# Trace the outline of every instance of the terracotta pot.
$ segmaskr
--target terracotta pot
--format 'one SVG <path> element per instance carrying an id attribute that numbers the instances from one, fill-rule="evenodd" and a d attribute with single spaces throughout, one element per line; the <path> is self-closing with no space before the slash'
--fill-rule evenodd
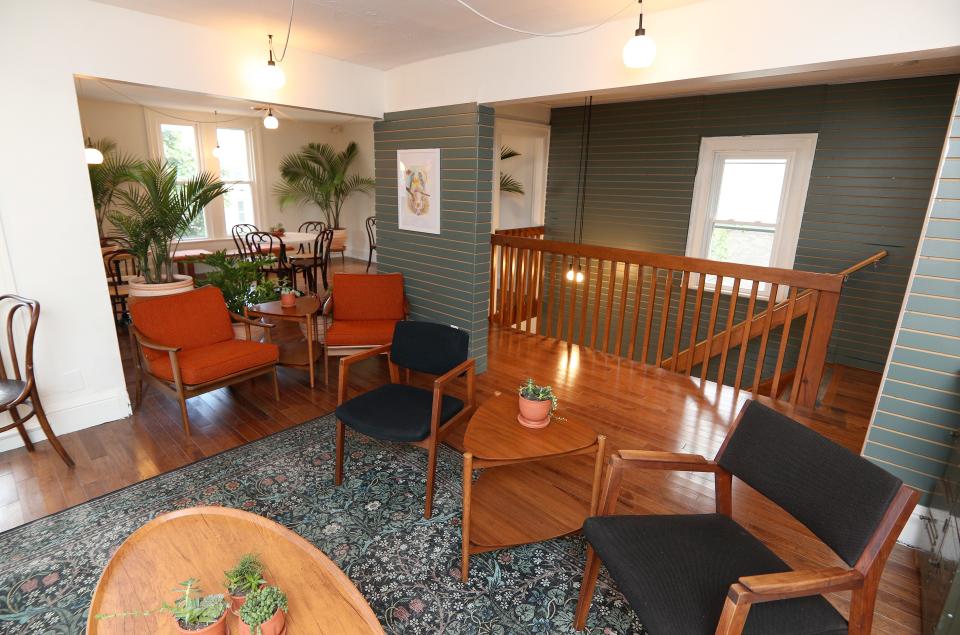
<path id="1" fill-rule="evenodd" d="M 521 396 L 519 399 L 520 416 L 531 424 L 539 424 L 534 427 L 541 427 L 549 422 L 549 417 L 552 404 L 551 400 L 539 401 L 530 400 Z M 521 419 L 521 423 L 526 424 Z"/>
<path id="2" fill-rule="evenodd" d="M 270 234 L 278 238 L 282 238 L 285 234 L 285 230 L 277 230 L 279 231 L 274 231 L 270 232 Z"/>
<path id="3" fill-rule="evenodd" d="M 265 329 L 262 327 L 250 326 L 251 341 L 262 342 L 265 336 Z M 232 325 L 235 335 L 234 339 L 241 340 L 247 340 L 245 324 L 237 323 L 233 323 Z"/>
<path id="4" fill-rule="evenodd" d="M 296 306 L 297 295 L 294 293 L 288 293 L 286 294 L 281 294 L 280 299 L 281 306 L 286 307 L 292 307 Z"/>
<path id="5" fill-rule="evenodd" d="M 227 635 L 226 620 L 226 610 L 217 621 L 204 628 L 197 630 L 190 630 L 182 628 L 176 618 L 172 618 L 175 626 L 178 633 L 184 633 L 192 635 Z"/>
<path id="6" fill-rule="evenodd" d="M 270 619 L 260 625 L 260 635 L 281 635 L 285 628 L 285 614 L 282 610 L 278 609 Z M 253 630 L 241 620 L 239 622 L 239 635 L 253 635 Z"/>
<path id="7" fill-rule="evenodd" d="M 347 233 L 347 229 L 336 228 L 338 229 L 333 229 L 333 236 L 330 251 L 340 251 L 345 248 L 348 234 Z"/>
<path id="8" fill-rule="evenodd" d="M 175 282 L 169 283 L 147 284 L 144 277 L 134 277 L 129 280 L 129 297 L 143 298 L 164 296 L 182 293 L 192 290 L 194 287 L 194 282 L 191 276 L 175 274 Z"/>

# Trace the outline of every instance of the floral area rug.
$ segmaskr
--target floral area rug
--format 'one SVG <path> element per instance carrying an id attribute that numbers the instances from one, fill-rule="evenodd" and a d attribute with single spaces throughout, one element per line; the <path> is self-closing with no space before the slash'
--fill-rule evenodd
<path id="1" fill-rule="evenodd" d="M 344 485 L 333 488 L 334 419 L 328 415 L 0 534 L 0 633 L 83 633 L 90 599 L 100 574 L 113 551 L 136 529 L 162 512 L 198 505 L 220 505 L 243 509 L 271 518 L 305 537 L 333 559 L 359 587 L 389 634 L 457 634 L 570 633 L 586 553 L 582 538 L 569 538 L 472 556 L 470 581 L 464 585 L 459 579 L 462 458 L 446 447 L 439 454 L 433 518 L 423 520 L 426 452 L 411 446 L 383 443 L 348 433 Z M 595 634 L 644 633 L 628 605 L 602 573 L 586 631 Z"/>

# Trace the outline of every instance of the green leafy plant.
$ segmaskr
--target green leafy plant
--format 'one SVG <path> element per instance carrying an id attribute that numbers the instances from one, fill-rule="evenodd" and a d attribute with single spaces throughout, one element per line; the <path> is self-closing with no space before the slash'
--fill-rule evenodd
<path id="1" fill-rule="evenodd" d="M 279 236 L 283 235 L 286 232 L 282 223 L 278 223 L 273 225 L 269 229 L 269 233 Z"/>
<path id="2" fill-rule="evenodd" d="M 317 205 L 325 215 L 328 227 L 332 229 L 342 229 L 340 217 L 344 203 L 353 194 L 359 192 L 369 193 L 376 186 L 373 178 L 348 173 L 351 165 L 358 156 L 359 151 L 356 142 L 350 142 L 343 151 L 338 152 L 329 144 L 310 143 L 302 147 L 299 152 L 285 156 L 280 165 L 282 182 L 275 185 L 274 192 L 278 195 L 281 205 L 313 203 Z"/>
<path id="3" fill-rule="evenodd" d="M 282 278 L 278 280 L 276 290 L 281 295 L 291 294 L 291 293 L 299 297 L 304 293 L 294 288 L 288 278 Z"/>
<path id="4" fill-rule="evenodd" d="M 197 585 L 198 579 L 192 578 L 178 584 L 180 588 L 175 590 L 180 594 L 172 604 L 164 603 L 157 609 L 141 611 L 125 612 L 109 614 L 99 614 L 95 616 L 98 620 L 118 617 L 137 616 L 147 616 L 157 613 L 169 613 L 179 624 L 184 630 L 198 630 L 218 621 L 227 609 L 228 605 L 222 594 L 201 595 L 201 590 Z"/>
<path id="5" fill-rule="evenodd" d="M 110 139 L 104 138 L 93 141 L 93 146 L 101 152 L 104 158 L 102 163 L 88 165 L 88 169 L 99 235 L 104 237 L 104 224 L 112 207 L 118 190 L 125 184 L 131 182 L 130 171 L 143 163 L 131 155 L 118 152 L 116 143 Z"/>
<path id="6" fill-rule="evenodd" d="M 522 195 L 525 193 L 523 185 L 520 181 L 508 173 L 500 171 L 500 192 L 512 193 Z M 509 146 L 501 146 L 500 151 L 500 161 L 502 162 L 515 157 L 521 156 L 521 154 Z"/>
<path id="7" fill-rule="evenodd" d="M 213 269 L 205 278 L 208 283 L 219 288 L 222 292 L 229 310 L 242 315 L 244 307 L 265 302 L 276 300 L 278 297 L 275 285 L 267 281 L 266 275 L 261 268 L 275 262 L 275 257 L 256 257 L 250 260 L 241 258 L 229 257 L 224 249 L 205 257 L 203 263 Z"/>
<path id="8" fill-rule="evenodd" d="M 244 596 L 260 588 L 267 581 L 263 578 L 264 566 L 256 554 L 249 553 L 242 556 L 235 567 L 225 572 L 225 585 L 232 596 Z"/>
<path id="9" fill-rule="evenodd" d="M 178 181 L 177 168 L 170 162 L 151 160 L 131 168 L 128 173 L 132 187 L 117 190 L 119 210 L 111 211 L 108 217 L 129 245 L 129 249 L 140 262 L 140 270 L 148 284 L 174 282 L 175 268 L 172 257 L 185 233 L 190 229 L 191 224 L 201 216 L 205 207 L 218 197 L 229 191 L 229 187 L 210 173 L 202 172 L 183 182 Z"/>
<path id="10" fill-rule="evenodd" d="M 537 385 L 532 378 L 527 378 L 520 386 L 518 391 L 520 396 L 526 399 L 534 401 L 551 401 L 551 415 L 556 409 L 558 404 L 558 400 L 551 387 Z"/>
<path id="11" fill-rule="evenodd" d="M 249 593 L 239 613 L 240 618 L 250 629 L 254 635 L 260 635 L 261 631 L 260 626 L 271 618 L 279 609 L 286 613 L 288 609 L 287 597 L 284 592 L 274 586 L 266 586 Z"/>

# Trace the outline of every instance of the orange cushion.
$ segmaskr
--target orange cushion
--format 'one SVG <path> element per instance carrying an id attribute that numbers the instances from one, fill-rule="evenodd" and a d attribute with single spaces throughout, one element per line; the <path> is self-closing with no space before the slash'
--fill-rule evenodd
<path id="1" fill-rule="evenodd" d="M 140 300 L 130 305 L 129 311 L 134 324 L 147 339 L 162 345 L 191 349 L 235 338 L 230 316 L 220 289 L 212 286 L 207 286 L 184 293 Z M 143 347 L 146 359 L 167 358 L 168 354 Z"/>
<path id="2" fill-rule="evenodd" d="M 381 274 L 357 274 L 335 273 L 333 277 L 333 320 L 400 320 L 404 318 L 404 294 L 403 277 L 401 273 Z"/>
<path id="3" fill-rule="evenodd" d="M 339 322 L 335 321 L 328 329 L 326 335 L 326 343 L 330 346 L 372 346 L 386 344 L 392 341 L 394 329 L 397 320 L 349 320 Z"/>
<path id="4" fill-rule="evenodd" d="M 193 385 L 216 380 L 232 374 L 266 364 L 278 362 L 280 349 L 274 344 L 231 339 L 205 346 L 183 350 L 177 353 L 183 384 Z M 156 376 L 169 381 L 173 381 L 172 369 L 168 353 L 150 362 L 150 372 Z"/>

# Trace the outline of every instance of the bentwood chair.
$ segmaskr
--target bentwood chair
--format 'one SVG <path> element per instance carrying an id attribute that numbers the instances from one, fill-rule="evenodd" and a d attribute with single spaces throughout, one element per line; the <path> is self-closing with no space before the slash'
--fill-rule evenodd
<path id="1" fill-rule="evenodd" d="M 34 446 L 24 425 L 32 416 L 36 416 L 41 428 L 51 445 L 67 466 L 74 467 L 74 462 L 60 442 L 49 423 L 39 397 L 33 363 L 33 345 L 40 314 L 40 302 L 15 295 L 0 295 L 0 311 L 5 310 L 6 350 L 0 342 L 0 413 L 8 412 L 13 422 L 0 427 L 0 433 L 16 427 L 27 450 L 33 452 Z M 15 337 L 17 316 L 21 310 L 29 322 L 25 338 Z M 17 339 L 24 341 L 22 355 L 18 354 Z M 28 412 L 22 413 L 20 408 L 29 408 Z M 12 378 L 8 374 L 8 369 L 12 374 Z"/>
<path id="2" fill-rule="evenodd" d="M 326 223 L 322 221 L 306 221 L 301 223 L 298 229 L 298 232 L 303 233 L 309 233 L 318 234 L 326 229 Z M 311 246 L 309 243 L 302 243 L 297 250 L 298 258 L 304 254 L 309 254 Z"/>
<path id="3" fill-rule="evenodd" d="M 329 261 L 329 250 L 333 237 L 333 230 L 320 230 L 312 245 L 307 245 L 308 253 L 291 257 L 291 264 L 297 273 L 303 273 L 310 293 L 318 294 L 318 274 L 324 290 L 329 287 L 327 274 Z"/>
<path id="4" fill-rule="evenodd" d="M 622 450 L 611 457 L 597 517 L 588 518 L 582 529 L 588 543 L 587 560 L 576 616 L 576 630 L 584 629 L 601 561 L 650 633 L 694 635 L 811 635 L 870 634 L 878 585 L 885 562 L 917 502 L 918 493 L 884 470 L 787 417 L 755 401 L 747 401 L 713 461 L 693 454 Z M 732 479 L 734 475 L 797 519 L 850 566 L 794 570 L 732 518 Z M 623 472 L 629 468 L 713 473 L 715 482 L 717 514 L 635 516 L 614 514 Z M 820 594 L 852 590 L 849 622 Z"/>
<path id="5" fill-rule="evenodd" d="M 296 289 L 296 271 L 290 260 L 286 250 L 286 246 L 281 238 L 267 232 L 256 231 L 245 234 L 248 257 L 272 257 L 276 260 L 271 264 L 260 267 L 261 271 L 267 274 L 272 274 L 280 279 L 287 278 L 292 286 Z"/>
<path id="6" fill-rule="evenodd" d="M 365 221 L 365 226 L 368 239 L 369 250 L 366 271 L 368 272 L 372 262 L 372 257 L 377 248 L 376 241 L 376 235 L 375 230 L 377 221 L 376 216 L 370 216 Z"/>
<path id="7" fill-rule="evenodd" d="M 232 238 L 237 250 L 237 256 L 243 260 L 249 257 L 248 249 L 246 241 L 246 235 L 252 232 L 258 232 L 259 230 L 255 225 L 249 224 L 236 224 L 231 229 Z"/>
<path id="8" fill-rule="evenodd" d="M 140 275 L 138 259 L 128 250 L 124 249 L 108 252 L 104 257 L 104 263 L 108 281 L 115 320 L 118 325 L 129 323 L 129 315 L 127 307 L 129 292 L 129 278 Z"/>
<path id="9" fill-rule="evenodd" d="M 336 433 L 336 454 L 335 485 L 340 486 L 343 478 L 345 426 L 367 436 L 382 440 L 408 443 L 428 449 L 424 519 L 431 517 L 437 450 L 438 445 L 458 422 L 469 419 L 475 409 L 475 360 L 468 357 L 469 333 L 456 327 L 426 322 L 401 321 L 397 323 L 391 343 L 340 360 Z M 347 380 L 350 367 L 360 361 L 382 354 L 389 354 L 390 382 L 347 400 Z M 409 382 L 409 370 L 437 376 L 431 390 L 401 383 L 401 367 Z M 448 394 L 449 383 L 465 374 L 466 378 L 466 402 Z"/>

